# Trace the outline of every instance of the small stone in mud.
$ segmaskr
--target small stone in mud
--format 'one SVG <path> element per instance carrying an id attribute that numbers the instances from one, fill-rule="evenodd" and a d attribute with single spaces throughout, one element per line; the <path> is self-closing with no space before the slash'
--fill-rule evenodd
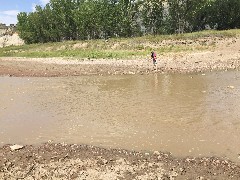
<path id="1" fill-rule="evenodd" d="M 152 154 L 156 155 L 160 155 L 159 151 L 154 151 L 154 153 Z"/>
<path id="2" fill-rule="evenodd" d="M 21 149 L 25 146 L 20 145 L 16 145 L 18 144 L 10 146 L 10 148 L 12 151 Z"/>
<path id="3" fill-rule="evenodd" d="M 229 87 L 227 88 L 234 89 L 234 86 L 227 86 Z"/>

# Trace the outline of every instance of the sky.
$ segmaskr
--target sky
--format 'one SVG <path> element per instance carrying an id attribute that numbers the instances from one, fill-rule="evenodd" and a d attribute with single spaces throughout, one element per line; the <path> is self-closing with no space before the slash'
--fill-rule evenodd
<path id="1" fill-rule="evenodd" d="M 32 12 L 35 10 L 35 6 L 38 5 L 40 5 L 44 7 L 49 1 L 50 0 L 0 0 L 0 23 L 6 24 L 7 25 L 12 24 L 16 24 L 17 22 L 17 14 L 21 12 Z"/>

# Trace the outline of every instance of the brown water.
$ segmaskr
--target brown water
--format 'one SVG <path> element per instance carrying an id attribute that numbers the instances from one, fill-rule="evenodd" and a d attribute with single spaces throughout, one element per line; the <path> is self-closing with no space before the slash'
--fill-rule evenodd
<path id="1" fill-rule="evenodd" d="M 108 147 L 152 151 L 156 150 L 173 152 L 173 155 L 182 156 L 216 155 L 228 157 L 235 161 L 239 161 L 240 145 L 240 72 L 219 72 L 202 75 L 161 75 L 103 76 L 51 78 L 20 78 L 0 77 L 0 145 L 9 143 L 28 144 L 35 144 L 50 141 L 56 142 L 79 143 Z"/>

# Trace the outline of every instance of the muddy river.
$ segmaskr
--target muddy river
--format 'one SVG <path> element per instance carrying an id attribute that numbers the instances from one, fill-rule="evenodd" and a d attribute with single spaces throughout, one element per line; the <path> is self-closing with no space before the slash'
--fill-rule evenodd
<path id="1" fill-rule="evenodd" d="M 165 74 L 110 76 L 92 76 L 74 77 L 40 78 L 0 77 L 0 145 L 11 143 L 26 144 L 36 144 L 49 141 L 58 142 L 89 144 L 104 147 L 121 148 L 148 151 L 168 151 L 177 156 L 208 156 L 215 155 L 229 158 L 235 161 L 240 161 L 240 72 L 216 72 L 207 74 L 183 75 Z"/>

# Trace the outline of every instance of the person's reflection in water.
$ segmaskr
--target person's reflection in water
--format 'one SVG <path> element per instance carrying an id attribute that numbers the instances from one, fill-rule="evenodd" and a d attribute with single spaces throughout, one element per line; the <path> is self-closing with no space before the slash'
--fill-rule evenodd
<path id="1" fill-rule="evenodd" d="M 157 90 L 158 88 L 158 74 L 156 72 L 154 75 L 154 89 Z"/>
<path id="2" fill-rule="evenodd" d="M 172 80 L 170 75 L 164 75 L 162 81 L 163 90 L 163 94 L 168 95 L 170 94 L 172 84 Z"/>

